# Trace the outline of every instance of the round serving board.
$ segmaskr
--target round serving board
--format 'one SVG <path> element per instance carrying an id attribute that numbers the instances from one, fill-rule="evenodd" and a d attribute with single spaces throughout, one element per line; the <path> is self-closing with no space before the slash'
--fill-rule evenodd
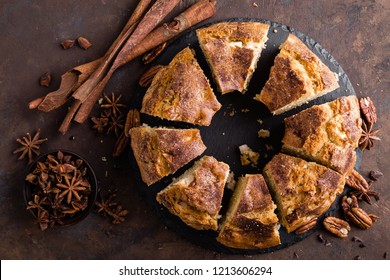
<path id="1" fill-rule="evenodd" d="M 162 126 L 180 128 L 199 128 L 203 141 L 207 147 L 203 155 L 209 155 L 228 164 L 234 173 L 236 179 L 245 174 L 262 173 L 263 168 L 280 149 L 284 131 L 283 119 L 311 106 L 331 101 L 342 96 L 354 95 L 355 92 L 349 79 L 337 61 L 319 44 L 309 37 L 291 28 L 281 24 L 264 20 L 254 19 L 232 19 L 224 21 L 253 21 L 265 23 L 270 25 L 266 47 L 263 51 L 256 70 L 251 80 L 248 90 L 245 94 L 234 92 L 223 95 L 219 93 L 211 75 L 210 69 L 199 46 L 196 34 L 194 29 L 175 40 L 153 64 L 167 65 L 176 54 L 188 45 L 194 50 L 199 64 L 210 81 L 212 87 L 222 107 L 215 115 L 209 127 L 196 126 L 189 124 L 162 120 L 145 114 L 141 114 L 141 121 L 151 126 Z M 340 88 L 300 107 L 277 116 L 273 116 L 262 102 L 253 100 L 254 96 L 259 93 L 266 82 L 275 57 L 279 52 L 279 47 L 285 40 L 289 33 L 296 35 L 333 71 L 339 75 Z M 251 250 L 235 249 L 224 246 L 216 241 L 217 232 L 195 230 L 185 224 L 156 201 L 156 194 L 171 183 L 172 178 L 177 178 L 186 170 L 191 167 L 196 159 L 178 170 L 174 175 L 168 176 L 149 187 L 142 181 L 138 167 L 132 153 L 130 153 L 130 158 L 138 188 L 142 195 L 169 228 L 184 238 L 205 248 L 219 252 L 245 254 L 265 253 L 281 249 L 300 241 L 316 230 L 315 228 L 303 235 L 288 234 L 284 227 L 280 227 L 281 244 L 272 248 Z M 257 167 L 241 165 L 240 160 L 239 145 L 247 144 L 251 149 L 260 153 L 260 159 Z M 134 107 L 140 109 L 146 89 L 139 88 L 134 96 Z M 231 190 L 225 189 L 221 212 L 222 216 L 226 212 L 232 192 Z M 270 138 L 258 138 L 258 132 L 262 128 L 270 131 Z M 340 204 L 338 199 L 327 213 L 338 210 Z M 362 154 L 358 152 L 358 163 Z"/>

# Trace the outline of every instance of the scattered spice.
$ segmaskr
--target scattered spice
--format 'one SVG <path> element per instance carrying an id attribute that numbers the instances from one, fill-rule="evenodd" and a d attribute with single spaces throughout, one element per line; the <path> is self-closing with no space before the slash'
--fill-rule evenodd
<path id="1" fill-rule="evenodd" d="M 369 172 L 369 178 L 372 180 L 376 181 L 382 177 L 383 177 L 383 173 L 381 171 L 377 170 L 373 170 Z"/>
<path id="2" fill-rule="evenodd" d="M 114 116 L 120 115 L 122 114 L 120 108 L 121 107 L 125 107 L 125 105 L 120 103 L 119 102 L 122 97 L 121 93 L 117 98 L 113 92 L 111 94 L 111 98 L 106 95 L 104 95 L 104 101 L 106 102 L 100 105 L 102 109 L 103 108 L 109 110 L 110 114 Z"/>
<path id="3" fill-rule="evenodd" d="M 380 141 L 381 139 L 377 136 L 375 135 L 380 131 L 379 129 L 373 130 L 372 126 L 374 125 L 372 124 L 366 124 L 366 122 L 364 120 L 362 123 L 362 133 L 361 137 L 359 141 L 359 146 L 363 152 L 365 149 L 369 150 L 373 147 L 374 143 L 374 141 Z"/>
<path id="4" fill-rule="evenodd" d="M 361 238 L 357 237 L 358 236 L 353 236 L 352 239 L 353 242 L 357 242 L 359 243 L 359 247 L 362 248 L 366 247 L 366 246 Z"/>
<path id="5" fill-rule="evenodd" d="M 97 209 L 97 213 L 101 214 L 103 216 L 108 216 L 112 219 L 112 223 L 115 224 L 119 224 L 124 222 L 125 220 L 125 216 L 127 216 L 129 212 L 125 209 L 123 207 L 117 200 L 116 197 L 116 193 L 109 192 L 107 195 L 103 195 L 101 190 L 99 193 L 99 197 L 95 204 L 95 205 Z"/>
<path id="6" fill-rule="evenodd" d="M 49 139 L 46 138 L 40 139 L 40 130 L 39 128 L 33 137 L 32 138 L 30 133 L 28 133 L 24 136 L 21 138 L 16 139 L 16 141 L 22 145 L 21 147 L 13 151 L 13 154 L 20 153 L 22 153 L 21 154 L 17 160 L 21 160 L 28 156 L 28 164 L 31 164 L 34 160 L 34 155 L 38 156 L 40 153 L 40 145 Z"/>
<path id="7" fill-rule="evenodd" d="M 73 47 L 75 42 L 76 41 L 72 39 L 68 39 L 61 42 L 61 44 L 62 48 L 66 50 L 67 49 L 69 49 Z"/>
<path id="8" fill-rule="evenodd" d="M 356 256 L 352 259 L 355 260 L 361 260 L 362 259 L 361 256 L 357 255 L 359 256 Z"/>
<path id="9" fill-rule="evenodd" d="M 41 76 L 39 81 L 41 86 L 44 87 L 49 87 L 51 83 L 51 79 L 52 80 L 50 72 L 47 72 L 42 75 Z"/>
<path id="10" fill-rule="evenodd" d="M 86 50 L 90 48 L 91 46 L 92 48 L 92 43 L 87 39 L 84 37 L 81 36 L 77 38 L 78 45 L 83 49 Z"/>
<path id="11" fill-rule="evenodd" d="M 28 202 L 27 209 L 32 211 L 36 217 L 36 223 L 38 223 L 42 231 L 57 224 L 58 225 L 64 224 L 66 220 L 87 209 L 90 197 L 92 193 L 92 188 L 87 167 L 82 159 L 76 158 L 72 155 L 59 151 L 55 154 L 50 154 L 36 164 L 30 173 L 26 176 L 25 180 L 31 184 L 31 193 L 33 199 Z"/>

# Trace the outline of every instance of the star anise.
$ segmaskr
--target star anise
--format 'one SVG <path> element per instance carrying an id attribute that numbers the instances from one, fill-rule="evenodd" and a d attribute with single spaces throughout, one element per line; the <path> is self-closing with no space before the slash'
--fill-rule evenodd
<path id="1" fill-rule="evenodd" d="M 122 132 L 124 128 L 124 120 L 123 115 L 119 115 L 119 116 L 112 115 L 109 122 L 109 127 L 107 131 L 107 134 L 113 131 L 118 138 Z"/>
<path id="2" fill-rule="evenodd" d="M 38 223 L 41 230 L 43 231 L 47 229 L 49 224 L 49 214 L 46 210 L 42 210 L 38 209 L 37 220 L 36 218 L 36 223 Z"/>
<path id="3" fill-rule="evenodd" d="M 43 204 L 47 198 L 45 197 L 42 198 L 37 195 L 34 195 L 34 197 L 33 201 L 29 201 L 28 204 L 27 209 L 37 209 L 44 210 L 43 205 Z"/>
<path id="4" fill-rule="evenodd" d="M 119 114 L 121 114 L 120 107 L 125 107 L 125 105 L 120 103 L 119 102 L 122 96 L 123 95 L 119 95 L 117 98 L 113 92 L 112 91 L 111 98 L 110 98 L 106 95 L 104 95 L 104 98 L 107 103 L 101 105 L 101 107 L 106 109 L 110 110 L 113 115 L 116 116 Z"/>
<path id="5" fill-rule="evenodd" d="M 57 185 L 60 189 L 64 189 L 63 190 L 59 196 L 60 198 L 65 196 L 66 194 L 67 198 L 67 203 L 70 204 L 73 196 L 77 199 L 75 200 L 80 200 L 81 198 L 78 192 L 86 190 L 86 189 L 89 185 L 89 183 L 85 180 L 79 177 L 76 170 L 74 170 L 73 176 L 70 180 L 68 177 L 65 177 L 65 184 L 59 183 Z"/>
<path id="6" fill-rule="evenodd" d="M 102 117 L 92 117 L 91 119 L 94 124 L 92 128 L 97 130 L 98 133 L 103 133 L 105 128 L 108 124 L 108 118 Z"/>
<path id="7" fill-rule="evenodd" d="M 365 149 L 369 150 L 373 147 L 374 143 L 373 141 L 380 141 L 381 139 L 377 136 L 375 135 L 380 131 L 379 129 L 373 130 L 372 128 L 373 124 L 369 124 L 368 126 L 364 120 L 362 123 L 362 133 L 361 137 L 359 141 L 359 146 L 363 152 Z"/>
<path id="8" fill-rule="evenodd" d="M 113 219 L 112 222 L 114 224 L 119 224 L 125 221 L 125 216 L 128 215 L 128 210 L 124 209 L 122 205 L 115 201 L 116 195 L 115 193 L 111 193 L 106 197 L 103 196 L 101 192 L 99 192 L 99 199 L 94 203 L 97 207 L 97 212 L 103 215 L 104 216 L 109 216 Z"/>
<path id="9" fill-rule="evenodd" d="M 16 139 L 16 141 L 20 143 L 23 146 L 13 151 L 13 155 L 14 154 L 22 152 L 18 160 L 22 160 L 27 154 L 29 160 L 28 164 L 32 164 L 34 155 L 38 155 L 40 154 L 39 147 L 42 143 L 48 140 L 47 138 L 39 139 L 40 135 L 40 130 L 39 128 L 33 137 L 31 137 L 30 133 L 27 133 L 24 137 Z"/>
<path id="10" fill-rule="evenodd" d="M 372 204 L 371 202 L 371 198 L 369 197 L 373 196 L 377 202 L 379 199 L 379 193 L 373 190 L 371 190 L 372 182 L 372 181 L 368 183 L 369 185 L 369 189 L 365 190 L 355 190 L 351 192 L 351 195 L 355 196 L 358 200 L 365 200 L 367 203 Z"/>

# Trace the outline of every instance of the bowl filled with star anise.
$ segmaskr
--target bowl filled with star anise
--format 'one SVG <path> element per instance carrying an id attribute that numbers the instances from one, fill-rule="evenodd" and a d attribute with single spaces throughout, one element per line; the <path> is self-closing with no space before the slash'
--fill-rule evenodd
<path id="1" fill-rule="evenodd" d="M 97 196 L 97 182 L 96 177 L 92 168 L 88 162 L 78 155 L 69 151 L 53 151 L 45 154 L 41 156 L 30 165 L 25 179 L 24 190 L 24 196 L 27 208 L 34 216 L 36 222 L 42 231 L 50 227 L 59 226 L 67 226 L 76 224 L 85 218 L 93 207 Z"/>

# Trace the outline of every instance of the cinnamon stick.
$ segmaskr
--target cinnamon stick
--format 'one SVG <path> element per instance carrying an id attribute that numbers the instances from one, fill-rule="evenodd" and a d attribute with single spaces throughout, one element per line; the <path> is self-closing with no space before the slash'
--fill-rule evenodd
<path id="1" fill-rule="evenodd" d="M 109 71 L 104 79 L 100 82 L 83 103 L 74 119 L 77 122 L 82 123 L 87 119 L 93 107 L 114 71 L 121 66 L 125 64 L 149 50 L 173 38 L 194 25 L 213 16 L 216 12 L 216 0 L 200 0 L 194 4 L 178 16 L 173 19 L 173 21 L 158 28 L 150 33 L 138 44 L 130 43 L 129 47 L 125 50 L 127 43 L 114 62 L 112 67 Z M 140 27 L 143 21 L 141 21 L 139 25 Z"/>
<path id="2" fill-rule="evenodd" d="M 135 46 L 139 44 L 173 9 L 181 0 L 157 0 L 145 15 L 136 28 L 114 60 L 113 64 L 105 76 L 94 89 L 90 91 L 86 90 L 76 92 L 73 97 L 82 101 L 83 103 L 81 106 L 74 119 L 76 122 L 82 123 L 87 119 L 93 107 L 115 70 L 127 63 L 126 58 L 131 53 Z"/>
<path id="3" fill-rule="evenodd" d="M 116 55 L 123 46 L 130 36 L 136 27 L 138 23 L 149 6 L 152 0 L 140 0 L 135 10 L 126 24 L 125 27 L 106 53 L 103 58 L 100 59 L 101 62 L 97 68 L 92 74 L 85 77 L 81 77 L 86 79 L 82 82 L 78 82 L 78 86 L 76 91 L 74 92 L 73 96 L 75 96 L 80 92 L 90 92 L 102 78 L 105 74 L 113 60 Z M 65 134 L 69 128 L 72 120 L 77 111 L 82 104 L 81 100 L 75 99 L 72 104 L 71 108 L 68 112 L 60 127 L 59 131 L 63 134 Z"/>

